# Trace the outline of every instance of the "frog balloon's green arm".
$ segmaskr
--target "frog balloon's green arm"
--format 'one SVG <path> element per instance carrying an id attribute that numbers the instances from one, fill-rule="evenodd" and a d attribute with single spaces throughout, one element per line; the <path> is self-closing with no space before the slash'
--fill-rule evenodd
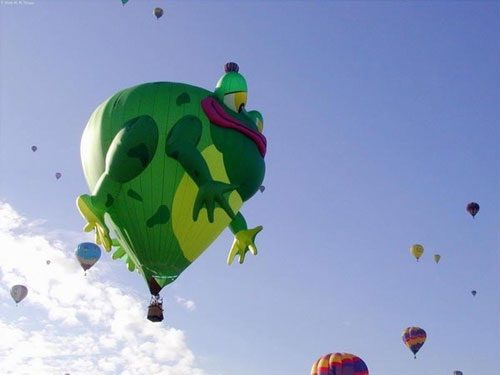
<path id="1" fill-rule="evenodd" d="M 167 139 L 165 151 L 167 155 L 177 160 L 183 167 L 199 188 L 199 191 L 194 204 L 193 211 L 193 220 L 196 221 L 203 206 L 206 205 L 209 222 L 213 224 L 215 205 L 216 201 L 222 207 L 231 218 L 234 218 L 234 214 L 229 204 L 223 194 L 233 190 L 238 186 L 213 180 L 206 162 L 202 155 L 196 147 L 200 140 L 202 132 L 202 122 L 196 117 L 188 115 L 180 119 L 174 126 L 170 132 Z"/>
<path id="2" fill-rule="evenodd" d="M 232 221 L 229 226 L 235 237 L 230 251 L 227 260 L 228 265 L 231 265 L 236 255 L 239 255 L 239 262 L 241 265 L 244 261 L 246 253 L 250 251 L 253 255 L 257 255 L 257 249 L 254 241 L 256 236 L 263 228 L 261 225 L 251 229 L 248 229 L 246 221 L 241 213 L 238 212 Z"/>

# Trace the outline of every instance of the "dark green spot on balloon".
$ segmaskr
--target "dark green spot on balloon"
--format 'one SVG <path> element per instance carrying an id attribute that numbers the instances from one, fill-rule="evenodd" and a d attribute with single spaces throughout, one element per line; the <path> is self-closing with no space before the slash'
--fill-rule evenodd
<path id="1" fill-rule="evenodd" d="M 168 207 L 164 205 L 161 205 L 153 216 L 147 220 L 147 225 L 150 229 L 151 228 L 156 225 L 160 224 L 164 224 L 167 223 L 170 217 L 170 213 Z"/>
<path id="2" fill-rule="evenodd" d="M 107 208 L 108 207 L 109 207 L 113 204 L 114 200 L 113 196 L 109 194 L 107 194 L 107 200 L 105 204 Z"/>
<path id="3" fill-rule="evenodd" d="M 138 201 L 142 202 L 143 200 L 141 196 L 135 191 L 131 189 L 129 189 L 127 193 L 128 196 Z"/>
<path id="4" fill-rule="evenodd" d="M 106 159 L 106 168 L 112 180 L 123 183 L 127 182 L 136 177 L 143 171 L 151 161 L 156 150 L 158 138 L 158 129 L 154 120 L 149 116 L 139 116 L 126 122 L 123 127 L 114 138 L 107 152 Z"/>
<path id="5" fill-rule="evenodd" d="M 177 105 L 180 106 L 184 104 L 190 103 L 191 101 L 190 96 L 186 93 L 182 93 L 177 97 L 176 102 Z"/>
<path id="6" fill-rule="evenodd" d="M 130 149 L 127 153 L 127 156 L 134 158 L 138 158 L 140 161 L 144 169 L 147 165 L 148 165 L 150 160 L 151 160 L 148 149 L 146 145 L 142 143 L 135 147 Z"/>

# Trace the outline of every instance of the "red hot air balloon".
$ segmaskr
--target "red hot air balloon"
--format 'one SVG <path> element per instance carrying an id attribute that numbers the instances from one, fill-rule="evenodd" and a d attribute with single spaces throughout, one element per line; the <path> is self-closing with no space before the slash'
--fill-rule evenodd
<path id="1" fill-rule="evenodd" d="M 314 363 L 311 370 L 311 375 L 369 375 L 368 369 L 364 361 L 358 357 L 354 355 L 346 353 L 331 353 L 323 356 Z"/>
<path id="2" fill-rule="evenodd" d="M 471 202 L 467 204 L 466 208 L 467 210 L 472 216 L 474 218 L 477 213 L 479 212 L 480 208 L 479 204 L 475 202 Z"/>

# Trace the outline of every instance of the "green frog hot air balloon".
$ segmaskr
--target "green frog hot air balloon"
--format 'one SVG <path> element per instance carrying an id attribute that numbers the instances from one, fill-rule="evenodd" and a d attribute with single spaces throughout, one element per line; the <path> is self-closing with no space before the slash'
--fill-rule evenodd
<path id="1" fill-rule="evenodd" d="M 235 237 L 227 261 L 230 265 L 238 254 L 240 264 L 248 251 L 256 255 L 255 237 L 262 229 L 261 225 L 249 230 L 239 208 L 256 193 L 262 184 L 265 172 L 266 140 L 262 133 L 263 119 L 259 111 L 246 111 L 247 85 L 236 63 L 228 63 L 213 92 L 187 84 L 167 82 L 146 83 L 118 92 L 100 105 L 90 117 L 81 139 L 81 156 L 85 178 L 92 194 L 77 197 L 78 209 L 87 222 L 85 231 L 96 231 L 96 242 L 109 251 L 115 245 L 114 259 L 123 258 L 132 272 L 135 268 L 143 276 L 153 296 L 158 296 L 161 289 L 173 281 L 229 226 Z M 117 238 L 112 240 L 106 222 L 113 230 Z"/>

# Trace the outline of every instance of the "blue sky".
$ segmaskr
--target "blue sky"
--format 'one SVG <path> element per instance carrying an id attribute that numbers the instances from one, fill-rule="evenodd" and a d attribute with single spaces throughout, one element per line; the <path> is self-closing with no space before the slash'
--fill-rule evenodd
<path id="1" fill-rule="evenodd" d="M 2 2 L 0 14 L 1 91 L 0 114 L 0 197 L 4 219 L 0 257 L 0 329 L 8 335 L 7 350 L 37 346 L 27 338 L 34 334 L 54 350 L 43 354 L 28 350 L 32 358 L 0 356 L 9 374 L 26 374 L 43 368 L 49 373 L 84 374 L 80 360 L 96 374 L 143 374 L 144 369 L 106 366 L 106 360 L 129 365 L 123 358 L 133 356 L 117 346 L 78 356 L 78 345 L 103 343 L 104 334 L 134 348 L 149 341 L 168 350 L 152 362 L 177 364 L 176 369 L 158 370 L 157 374 L 255 375 L 306 374 L 319 355 L 334 351 L 352 352 L 364 359 L 373 375 L 439 375 L 461 370 L 466 374 L 494 373 L 500 365 L 498 339 L 500 332 L 500 245 L 500 109 L 500 3 L 496 1 L 382 1 L 130 1 L 124 8 L 118 0 L 84 1 L 34 0 L 32 5 Z M 248 108 L 263 113 L 267 144 L 265 192 L 252 198 L 242 210 L 250 226 L 265 226 L 257 238 L 258 254 L 230 267 L 224 263 L 233 238 L 228 230 L 165 291 L 166 319 L 152 340 L 142 333 L 151 328 L 142 316 L 150 297 L 142 279 L 105 254 L 84 282 L 72 255 L 78 241 L 93 239 L 80 231 L 84 224 L 74 204 L 76 196 L 87 192 L 78 150 L 82 131 L 94 108 L 115 92 L 142 82 L 175 80 L 213 90 L 226 61 L 236 61 L 249 86 Z M 84 303 L 102 306 L 116 288 L 117 299 L 134 305 L 134 322 L 127 326 L 125 315 L 105 315 L 138 338 L 118 336 L 96 310 L 68 299 L 72 292 L 39 288 L 16 309 L 8 296 L 9 282 L 32 281 L 74 286 L 74 291 Z M 414 325 L 424 328 L 429 336 L 416 361 L 400 339 L 402 329 Z M 51 276 L 25 259 L 42 257 L 43 249 L 59 259 Z M 84 337 L 63 360 L 55 355 L 58 340 L 75 335 Z M 427 249 L 418 265 L 408 252 L 412 243 L 421 243 Z M 478 201 L 482 208 L 474 221 L 464 210 L 469 201 Z M 76 305 L 72 322 L 56 312 L 71 308 L 69 300 Z M 157 22 L 151 10 L 161 4 L 165 16 Z M 443 256 L 437 266 L 431 258 L 435 252 Z M 19 246 L 25 240 L 36 245 L 32 248 Z M 113 303 L 121 313 L 125 304 Z M 99 298 L 84 296 L 87 289 Z M 138 361 L 149 359 L 134 352 Z M 63 173 L 57 182 L 54 173 Z"/>

